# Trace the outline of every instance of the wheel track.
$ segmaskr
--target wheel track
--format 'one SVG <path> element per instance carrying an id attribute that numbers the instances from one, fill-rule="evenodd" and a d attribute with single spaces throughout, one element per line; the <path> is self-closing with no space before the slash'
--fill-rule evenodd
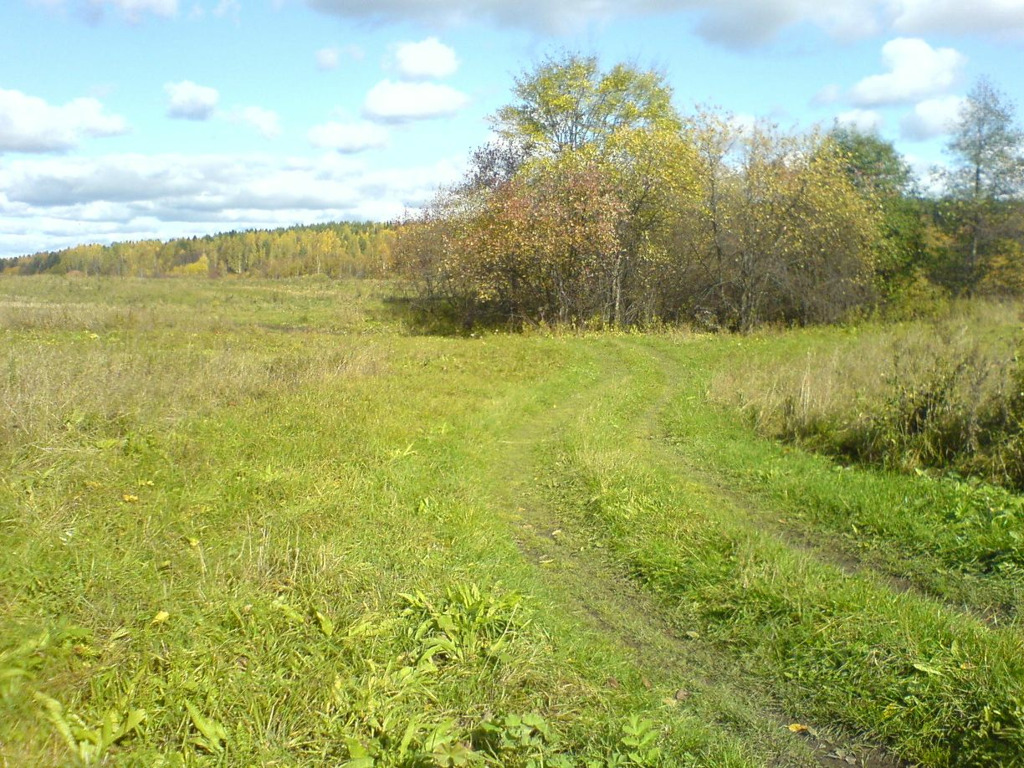
<path id="1" fill-rule="evenodd" d="M 850 578 L 866 578 L 876 583 L 878 587 L 894 594 L 909 594 L 947 610 L 963 615 L 965 619 L 978 622 L 996 630 L 1013 619 L 1012 612 L 984 608 L 937 593 L 900 570 L 895 563 L 886 562 L 876 552 L 858 550 L 837 540 L 835 534 L 809 524 L 801 525 L 781 512 L 770 502 L 759 499 L 756 493 L 730 486 L 724 476 L 695 462 L 690 454 L 669 434 L 661 419 L 652 411 L 647 425 L 651 438 L 661 446 L 668 462 L 677 464 L 682 472 L 708 489 L 744 517 L 758 530 L 785 544 L 789 549 L 810 560 L 834 567 Z M 666 375 L 670 375 L 672 362 L 663 350 L 650 349 L 653 358 L 658 361 Z M 667 395 L 655 410 L 661 415 L 671 405 L 672 397 Z"/>
<path id="2" fill-rule="evenodd" d="M 763 691 L 740 684 L 733 660 L 707 643 L 685 636 L 661 601 L 632 579 L 621 565 L 599 548 L 560 511 L 549 490 L 538 489 L 537 478 L 545 477 L 550 448 L 562 441 L 585 410 L 608 401 L 617 401 L 635 380 L 637 361 L 657 378 L 656 394 L 634 422 L 623 427 L 626 432 L 656 442 L 660 456 L 693 481 L 704 482 L 674 457 L 660 434 L 660 416 L 676 396 L 668 361 L 653 350 L 622 340 L 610 344 L 612 355 L 600 356 L 601 370 L 592 389 L 578 389 L 538 415 L 506 428 L 500 460 L 491 467 L 495 487 L 505 488 L 501 506 L 510 511 L 508 517 L 521 552 L 539 568 L 545 580 L 570 605 L 576 618 L 627 649 L 643 679 L 677 691 L 684 701 L 692 696 L 703 704 L 693 710 L 705 718 L 713 712 L 727 713 L 718 724 L 741 737 L 760 741 L 755 758 L 770 766 L 835 766 L 852 764 L 833 755 L 851 756 L 854 765 L 882 768 L 898 766 L 899 762 L 835 730 L 828 730 L 824 738 L 796 737 L 784 727 L 790 720 L 763 704 Z"/>

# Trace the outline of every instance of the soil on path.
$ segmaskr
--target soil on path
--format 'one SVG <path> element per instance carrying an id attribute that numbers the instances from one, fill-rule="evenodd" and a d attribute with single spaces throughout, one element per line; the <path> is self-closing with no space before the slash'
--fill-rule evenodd
<path id="1" fill-rule="evenodd" d="M 505 489 L 503 503 L 520 549 L 541 571 L 547 584 L 569 605 L 582 625 L 625 648 L 645 686 L 670 693 L 673 704 L 759 745 L 753 758 L 775 768 L 862 766 L 866 768 L 898 768 L 904 764 L 870 744 L 836 728 L 797 723 L 774 705 L 772 695 L 744 676 L 734 658 L 693 632 L 676 625 L 670 608 L 629 577 L 606 551 L 561 514 L 543 481 L 551 446 L 564 437 L 581 409 L 629 384 L 630 362 L 622 355 L 600 357 L 603 369 L 592 388 L 578 391 L 537 415 L 518 421 L 501 440 L 501 458 L 491 468 L 495 481 L 492 487 Z M 660 372 L 660 392 L 642 418 L 625 427 L 643 439 L 660 441 L 659 414 L 674 398 L 661 362 L 651 353 L 645 363 Z M 737 494 L 694 471 L 676 458 L 675 468 L 687 481 L 706 484 L 724 504 L 736 504 Z M 811 552 L 798 542 L 789 540 L 792 547 Z M 617 680 L 608 680 L 610 688 L 619 685 Z"/>

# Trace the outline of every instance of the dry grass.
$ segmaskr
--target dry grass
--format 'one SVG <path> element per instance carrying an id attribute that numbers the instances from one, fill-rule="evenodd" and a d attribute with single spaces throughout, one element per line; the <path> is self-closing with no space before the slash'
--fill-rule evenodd
<path id="1" fill-rule="evenodd" d="M 775 438 L 799 441 L 819 450 L 907 469 L 930 466 L 981 471 L 1016 485 L 1015 478 L 1000 478 L 994 462 L 977 461 L 978 456 L 1020 428 L 1015 410 L 1022 374 L 1018 359 L 1020 339 L 1020 307 L 1010 303 L 977 303 L 959 307 L 947 317 L 925 322 L 853 329 L 839 337 L 811 331 L 795 336 L 781 361 L 775 346 L 770 357 L 753 357 L 747 367 L 718 374 L 711 389 L 713 400 L 742 410 L 759 433 Z"/>
<path id="2" fill-rule="evenodd" d="M 157 294 L 142 297 L 137 306 L 125 306 L 110 283 L 92 293 L 94 281 L 41 281 L 37 284 L 21 281 L 13 287 L 31 289 L 29 295 L 9 295 L 0 300 L 0 449 L 17 454 L 30 446 L 44 453 L 90 449 L 98 442 L 126 439 L 134 433 L 167 428 L 187 418 L 196 417 L 220 407 L 236 405 L 338 379 L 379 375 L 387 368 L 388 344 L 361 344 L 353 331 L 360 331 L 364 315 L 345 302 L 334 319 L 338 324 L 296 338 L 276 331 L 302 320 L 305 313 L 291 317 L 280 314 L 281 298 L 296 288 L 256 286 L 263 291 L 246 307 L 257 321 L 240 333 L 234 318 L 226 322 L 218 309 L 203 302 L 207 284 L 186 282 L 138 284 Z M 62 297 L 71 289 L 89 300 L 64 303 Z M 237 293 L 221 293 L 228 298 L 246 295 L 245 286 Z M 323 303 L 329 297 L 308 293 Z M 178 294 L 163 294 L 177 287 Z"/>

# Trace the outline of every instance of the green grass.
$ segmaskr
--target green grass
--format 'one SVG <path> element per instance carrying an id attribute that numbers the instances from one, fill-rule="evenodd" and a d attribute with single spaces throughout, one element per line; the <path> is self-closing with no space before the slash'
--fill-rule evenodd
<path id="1" fill-rule="evenodd" d="M 903 507 L 888 507 L 889 528 L 865 532 L 845 552 L 832 535 L 838 515 L 811 517 L 807 510 L 848 500 L 858 481 L 864 508 L 888 501 L 870 494 L 895 478 L 853 470 L 854 483 L 834 483 L 835 470 L 824 461 L 751 440 L 733 416 L 699 407 L 707 366 L 728 364 L 737 358 L 719 340 L 685 350 L 650 341 L 647 377 L 691 375 L 658 419 L 669 444 L 651 441 L 649 427 L 629 436 L 618 425 L 637 422 L 637 413 L 650 413 L 651 397 L 632 380 L 619 404 L 585 413 L 580 427 L 556 455 L 554 480 L 574 521 L 592 531 L 650 591 L 658 595 L 679 628 L 734 656 L 746 676 L 759 681 L 781 710 L 816 723 L 838 724 L 882 738 L 899 757 L 929 765 L 1004 765 L 1023 755 L 1021 635 L 1013 619 L 991 624 L 969 612 L 996 589 L 1019 595 L 1019 571 L 990 573 L 990 582 L 979 586 L 956 571 L 945 575 L 965 605 L 950 605 L 891 577 L 910 578 L 932 553 L 913 539 L 913 529 L 930 527 L 916 517 L 936 490 L 928 478 L 901 485 Z M 865 541 L 892 554 L 885 569 L 858 557 L 855 545 Z M 644 370 L 639 359 L 630 368 Z"/>
<path id="2" fill-rule="evenodd" d="M 708 396 L 718 376 L 753 359 L 768 361 L 843 342 L 842 330 L 741 338 L 614 334 L 441 337 L 415 335 L 382 302 L 386 287 L 366 282 L 34 279 L 0 280 L 0 757 L 7 765 L 694 766 L 812 766 L 832 755 L 884 765 L 1011 765 L 1024 753 L 1018 497 L 986 486 L 838 467 L 826 459 L 759 439 L 736 409 Z"/>

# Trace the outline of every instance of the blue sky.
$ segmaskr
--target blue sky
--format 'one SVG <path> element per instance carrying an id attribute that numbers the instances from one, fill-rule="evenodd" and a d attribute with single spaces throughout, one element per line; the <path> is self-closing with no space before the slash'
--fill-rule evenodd
<path id="1" fill-rule="evenodd" d="M 701 103 L 722 107 L 742 122 L 762 118 L 799 130 L 840 120 L 879 131 L 921 170 L 944 160 L 945 131 L 974 79 L 985 74 L 1014 102 L 1024 101 L 1024 0 L 560 0 L 102 0 L 4 0 L 0 14 L 0 257 L 88 242 L 156 238 L 344 219 L 391 219 L 425 202 L 437 186 L 459 177 L 471 150 L 488 139 L 487 116 L 509 101 L 514 77 L 547 56 L 568 50 L 597 55 L 606 66 L 624 60 L 663 71 L 684 115 Z"/>

